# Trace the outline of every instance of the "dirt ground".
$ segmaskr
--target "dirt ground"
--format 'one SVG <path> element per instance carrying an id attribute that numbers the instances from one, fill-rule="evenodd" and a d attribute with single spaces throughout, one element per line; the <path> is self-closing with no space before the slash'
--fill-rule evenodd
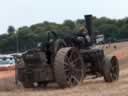
<path id="1" fill-rule="evenodd" d="M 113 54 L 117 56 L 120 61 L 120 77 L 118 81 L 111 83 L 105 83 L 103 79 L 104 78 L 100 78 L 91 80 L 84 80 L 84 82 L 78 86 L 77 86 L 73 88 L 69 88 L 61 89 L 56 85 L 50 85 L 45 89 L 41 88 L 37 89 L 25 89 L 21 87 L 16 86 L 15 83 L 15 78 L 14 80 L 15 72 L 13 71 L 8 71 L 0 72 L 0 96 L 128 96 L 128 61 L 128 42 L 123 42 L 125 43 L 117 43 L 110 46 L 112 47 L 108 48 L 105 48 L 109 46 L 107 45 L 104 46 L 105 52 L 106 53 L 110 55 Z M 116 44 L 117 48 L 113 48 Z M 103 46 L 99 46 L 102 48 L 103 48 Z"/>

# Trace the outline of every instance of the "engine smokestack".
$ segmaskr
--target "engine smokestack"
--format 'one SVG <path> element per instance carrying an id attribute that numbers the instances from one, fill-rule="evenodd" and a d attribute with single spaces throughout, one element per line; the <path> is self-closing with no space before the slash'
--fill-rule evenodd
<path id="1" fill-rule="evenodd" d="M 96 42 L 95 41 L 95 35 L 93 29 L 93 28 L 92 15 L 87 15 L 83 16 L 85 17 L 85 23 L 86 21 L 85 27 L 87 28 L 89 36 L 90 36 L 92 43 Z"/>

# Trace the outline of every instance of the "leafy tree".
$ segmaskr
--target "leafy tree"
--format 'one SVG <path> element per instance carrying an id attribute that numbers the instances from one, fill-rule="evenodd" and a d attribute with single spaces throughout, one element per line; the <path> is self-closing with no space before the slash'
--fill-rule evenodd
<path id="1" fill-rule="evenodd" d="M 99 26 L 98 30 L 104 34 L 105 36 L 105 38 L 111 38 L 115 39 L 118 38 L 119 30 L 117 26 L 113 24 L 101 24 L 103 25 Z"/>
<path id="2" fill-rule="evenodd" d="M 16 29 L 12 26 L 9 26 L 7 31 L 9 35 L 10 35 L 14 34 L 15 30 Z"/>
<path id="3" fill-rule="evenodd" d="M 63 24 L 63 30 L 66 32 L 71 32 L 76 30 L 74 30 L 75 28 L 75 23 L 73 21 L 69 20 L 65 20 Z"/>
<path id="4" fill-rule="evenodd" d="M 126 24 L 120 28 L 120 38 L 124 39 L 128 39 L 128 24 Z"/>

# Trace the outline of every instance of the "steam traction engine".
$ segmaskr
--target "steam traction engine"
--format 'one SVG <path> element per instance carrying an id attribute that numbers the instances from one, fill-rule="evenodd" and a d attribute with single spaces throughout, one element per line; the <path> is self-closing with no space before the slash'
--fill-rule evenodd
<path id="1" fill-rule="evenodd" d="M 119 67 L 118 60 L 116 56 L 107 56 L 105 55 L 103 50 L 99 49 L 94 46 L 95 38 L 94 32 L 92 30 L 92 16 L 90 15 L 86 15 L 85 17 L 86 25 L 87 31 L 88 29 L 88 34 L 91 40 L 90 42 L 86 42 L 82 43 L 83 39 L 78 39 L 80 38 L 84 38 L 84 41 L 86 41 L 83 35 L 79 34 L 74 34 L 74 37 L 60 39 L 58 38 L 56 33 L 54 32 L 49 32 L 48 35 L 48 42 L 42 46 L 43 47 L 31 49 L 26 52 L 19 58 L 17 58 L 16 73 L 16 80 L 21 82 L 25 88 L 29 88 L 34 87 L 34 83 L 38 84 L 39 86 L 43 84 L 45 87 L 48 83 L 52 82 L 56 82 L 60 87 L 70 87 L 78 85 L 82 80 L 86 79 L 86 76 L 95 76 L 95 78 L 103 76 L 105 81 L 108 82 L 112 82 L 119 79 Z M 55 36 L 56 38 L 54 39 L 51 38 L 51 35 Z"/>

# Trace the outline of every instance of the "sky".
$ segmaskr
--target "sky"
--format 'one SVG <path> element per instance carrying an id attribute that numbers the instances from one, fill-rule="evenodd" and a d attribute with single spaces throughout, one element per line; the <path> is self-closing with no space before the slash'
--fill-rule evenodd
<path id="1" fill-rule="evenodd" d="M 83 18 L 83 15 L 88 14 L 92 14 L 95 16 L 100 17 L 105 16 L 110 18 L 117 19 L 123 18 L 128 16 L 128 11 L 127 13 L 128 8 L 127 3 L 128 5 L 128 0 L 0 0 L 0 34 L 6 33 L 7 31 L 8 26 L 12 25 L 13 26 L 17 29 L 22 26 L 29 26 L 33 24 L 39 23 L 45 21 L 47 21 L 61 23 L 65 20 L 68 19 L 75 20 L 79 18 Z"/>

